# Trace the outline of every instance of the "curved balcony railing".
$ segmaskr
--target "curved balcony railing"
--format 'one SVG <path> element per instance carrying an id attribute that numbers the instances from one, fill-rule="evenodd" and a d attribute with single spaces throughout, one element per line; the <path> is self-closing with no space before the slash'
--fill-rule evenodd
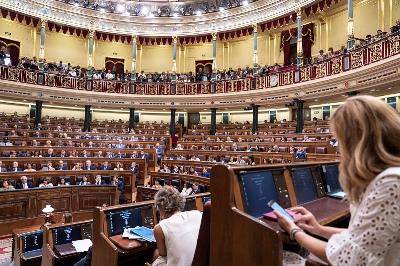
<path id="1" fill-rule="evenodd" d="M 0 69 L 0 79 L 45 86 L 98 92 L 128 94 L 145 95 L 190 95 L 231 93 L 244 91 L 264 89 L 300 83 L 335 75 L 362 67 L 393 56 L 400 54 L 400 30 L 373 42 L 371 42 L 348 53 L 335 56 L 321 62 L 301 67 L 288 68 L 277 72 L 271 72 L 267 75 L 263 76 L 258 76 L 235 80 L 214 81 L 206 82 L 187 83 L 181 82 L 157 83 L 142 83 L 130 81 L 96 80 L 92 79 L 71 77 L 3 66 Z"/>

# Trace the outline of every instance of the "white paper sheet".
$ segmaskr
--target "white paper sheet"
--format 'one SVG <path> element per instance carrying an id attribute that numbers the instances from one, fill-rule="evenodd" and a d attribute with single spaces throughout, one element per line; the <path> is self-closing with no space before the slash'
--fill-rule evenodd
<path id="1" fill-rule="evenodd" d="M 72 244 L 75 248 L 77 252 L 87 252 L 92 245 L 92 241 L 89 239 L 84 239 L 82 240 L 72 241 Z"/>

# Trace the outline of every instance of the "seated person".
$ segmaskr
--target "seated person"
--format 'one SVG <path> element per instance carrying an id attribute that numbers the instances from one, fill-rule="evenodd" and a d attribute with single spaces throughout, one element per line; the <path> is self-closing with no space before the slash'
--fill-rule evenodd
<path id="1" fill-rule="evenodd" d="M 41 184 L 40 183 L 39 188 L 44 188 L 53 187 L 53 183 L 52 185 L 51 180 L 50 178 L 45 178 Z"/>
<path id="2" fill-rule="evenodd" d="M 155 204 L 160 216 L 160 222 L 154 228 L 154 235 L 157 242 L 157 246 L 158 258 L 151 264 L 155 266 L 168 265 L 173 265 L 188 266 L 192 264 L 194 253 L 196 248 L 198 235 L 202 216 L 201 212 L 197 211 L 197 210 L 182 212 L 185 204 L 184 198 L 179 193 L 179 191 L 172 187 L 164 187 L 155 194 Z"/>
<path id="3" fill-rule="evenodd" d="M 3 168 L 3 164 L 1 160 L 0 162 L 0 172 L 7 172 L 7 170 L 4 166 Z"/>
<path id="4" fill-rule="evenodd" d="M 162 188 L 162 185 L 161 185 L 159 180 L 157 178 L 154 182 L 154 186 L 153 184 L 152 188 L 158 189 L 158 190 Z"/>
<path id="5" fill-rule="evenodd" d="M 54 168 L 57 170 L 68 170 L 68 169 L 67 165 L 65 165 L 63 160 L 59 160 L 58 165 Z"/>
<path id="6" fill-rule="evenodd" d="M 307 156 L 306 151 L 305 152 L 304 148 L 299 148 L 296 153 L 296 159 L 305 160 Z"/>
<path id="7" fill-rule="evenodd" d="M 192 191 L 191 195 L 198 194 L 198 193 L 202 193 L 202 191 L 201 191 L 198 183 L 196 182 L 194 182 L 192 186 Z"/>
<path id="8" fill-rule="evenodd" d="M 112 176 L 111 185 L 116 186 L 119 191 L 123 193 L 124 191 L 124 183 L 121 179 L 120 181 L 117 176 Z"/>
<path id="9" fill-rule="evenodd" d="M 32 172 L 37 170 L 33 168 L 32 169 L 32 164 L 28 163 L 27 166 L 26 170 L 25 168 L 24 171 L 25 172 Z"/>
<path id="10" fill-rule="evenodd" d="M 113 170 L 118 171 L 124 171 L 123 164 L 121 162 L 117 162 Z"/>
<path id="11" fill-rule="evenodd" d="M 128 169 L 132 172 L 134 173 L 132 174 L 138 174 L 139 172 L 139 165 L 136 164 L 136 162 L 132 162 L 130 168 Z"/>
<path id="12" fill-rule="evenodd" d="M 86 163 L 83 169 L 84 170 L 96 170 L 96 166 L 92 164 L 91 160 L 86 160 Z"/>
<path id="13" fill-rule="evenodd" d="M 83 176 L 82 179 L 78 184 L 79 185 L 89 185 L 92 183 L 89 182 L 87 177 L 85 176 Z M 101 177 L 100 178 L 101 180 Z"/>
<path id="14" fill-rule="evenodd" d="M 103 183 L 101 177 L 101 175 L 96 175 L 95 179 L 95 183 L 93 184 L 98 185 L 102 185 Z"/>
<path id="15" fill-rule="evenodd" d="M 191 195 L 193 189 L 192 188 L 191 184 L 189 182 L 185 182 L 184 186 L 180 194 L 181 194 L 181 196 L 185 197 Z"/>
<path id="16" fill-rule="evenodd" d="M 49 162 L 40 170 L 45 171 L 53 171 L 56 169 L 52 166 L 52 162 Z"/>
<path id="17" fill-rule="evenodd" d="M 319 224 L 314 215 L 303 207 L 296 207 L 291 210 L 302 215 L 293 222 L 277 213 L 279 223 L 282 229 L 290 233 L 291 238 L 297 241 L 299 245 L 305 248 L 322 260 L 332 265 L 400 265 L 400 232 L 399 228 L 400 222 L 399 202 L 400 194 L 400 144 L 397 140 L 400 136 L 400 118 L 395 110 L 379 99 L 371 96 L 355 96 L 347 99 L 345 103 L 336 110 L 331 121 L 331 126 L 336 137 L 340 144 L 339 148 L 340 152 L 340 183 L 350 203 L 351 220 L 348 228 L 335 228 Z"/>
<path id="18" fill-rule="evenodd" d="M 0 187 L 0 191 L 10 190 L 14 190 L 15 189 L 13 185 L 11 185 L 9 180 L 3 180 L 2 187 Z"/>
<path id="19" fill-rule="evenodd" d="M 61 177 L 59 181 L 58 186 L 69 186 L 70 184 L 68 181 L 67 183 L 64 177 Z"/>
<path id="20" fill-rule="evenodd" d="M 104 163 L 100 166 L 98 170 L 111 170 L 111 166 L 110 168 L 108 161 L 104 161 L 106 162 L 102 162 Z"/>
<path id="21" fill-rule="evenodd" d="M 16 189 L 24 189 L 33 188 L 33 183 L 30 181 L 27 180 L 29 179 L 25 176 L 21 176 L 20 181 L 20 182 L 16 184 Z"/>
<path id="22" fill-rule="evenodd" d="M 203 166 L 202 175 L 204 177 L 209 178 L 210 177 L 210 173 L 205 166 L 204 168 Z"/>
<path id="23" fill-rule="evenodd" d="M 11 168 L 8 170 L 11 172 L 15 172 L 22 171 L 22 170 L 19 166 L 18 162 L 16 161 L 14 161 Z"/>

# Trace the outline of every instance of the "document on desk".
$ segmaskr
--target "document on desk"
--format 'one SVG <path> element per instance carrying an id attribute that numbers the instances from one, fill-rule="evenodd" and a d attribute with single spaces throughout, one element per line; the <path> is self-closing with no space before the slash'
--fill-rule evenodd
<path id="1" fill-rule="evenodd" d="M 138 226 L 130 230 L 131 232 L 132 233 L 139 236 L 145 240 L 149 242 L 156 242 L 153 231 L 154 230 L 143 226 Z"/>
<path id="2" fill-rule="evenodd" d="M 77 252 L 87 252 L 92 245 L 92 241 L 89 239 L 84 239 L 82 240 L 72 241 L 72 245 L 73 245 Z"/>
<path id="3" fill-rule="evenodd" d="M 127 238 L 131 240 L 144 240 L 143 238 L 139 236 L 132 233 L 131 232 L 132 228 L 125 228 L 123 233 L 122 236 L 123 238 Z"/>

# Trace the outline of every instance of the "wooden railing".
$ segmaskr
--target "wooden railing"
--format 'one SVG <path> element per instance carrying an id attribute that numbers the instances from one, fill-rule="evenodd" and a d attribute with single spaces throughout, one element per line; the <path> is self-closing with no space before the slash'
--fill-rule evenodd
<path id="1" fill-rule="evenodd" d="M 41 72 L 18 68 L 8 67 L 4 66 L 0 67 L 0 79 L 45 86 L 88 91 L 126 94 L 147 95 L 186 95 L 232 93 L 236 92 L 271 88 L 299 83 L 335 75 L 365 66 L 390 57 L 400 53 L 400 32 L 395 32 L 380 39 L 357 48 L 350 52 L 332 57 L 322 62 L 301 67 L 293 66 L 295 67 L 285 68 L 279 71 L 272 71 L 266 75 L 234 80 L 188 83 L 180 82 L 158 83 L 150 82 L 142 83 L 131 81 L 98 80 L 87 78 L 79 78 Z"/>

